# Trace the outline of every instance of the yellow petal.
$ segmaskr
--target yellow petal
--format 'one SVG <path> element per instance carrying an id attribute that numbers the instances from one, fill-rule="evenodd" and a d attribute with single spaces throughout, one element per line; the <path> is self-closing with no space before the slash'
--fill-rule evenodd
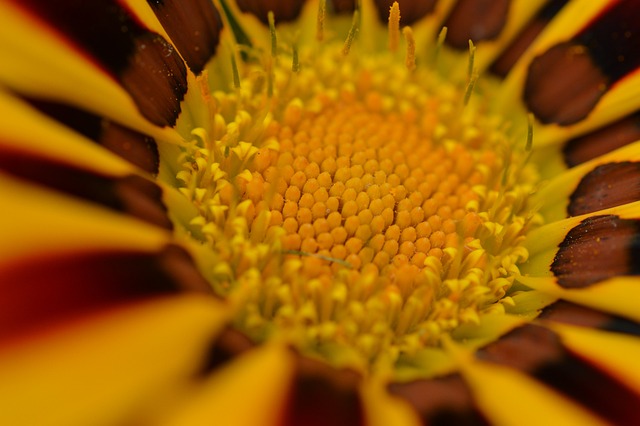
<path id="1" fill-rule="evenodd" d="M 415 410 L 406 402 L 399 398 L 391 396 L 387 391 L 383 383 L 375 382 L 367 382 L 362 385 L 361 393 L 368 425 L 373 426 L 386 426 L 390 425 L 405 426 L 418 426 L 422 424 Z"/>
<path id="2" fill-rule="evenodd" d="M 640 365 L 636 362 L 640 357 L 640 341 L 637 337 L 618 333 L 607 332 L 590 328 L 554 323 L 545 324 L 560 335 L 564 345 L 595 364 L 604 369 L 618 380 L 640 393 Z"/>
<path id="3" fill-rule="evenodd" d="M 289 387 L 293 376 L 294 368 L 292 353 L 285 347 L 276 343 L 258 348 L 238 357 L 218 371 L 190 398 L 185 407 L 180 408 L 175 416 L 160 424 L 169 426 L 216 424 L 225 426 L 276 425 L 283 411 Z"/>
<path id="4" fill-rule="evenodd" d="M 550 294 L 559 298 L 606 312 L 630 318 L 636 321 L 640 321 L 640 312 L 637 301 L 640 296 L 640 277 L 622 276 L 609 279 L 582 289 L 564 289 L 557 284 L 555 277 L 519 277 L 518 281 L 536 290 Z"/>
<path id="5" fill-rule="evenodd" d="M 17 258 L 61 250 L 120 249 L 148 251 L 155 251 L 169 242 L 172 235 L 166 231 L 130 217 L 41 188 L 7 176 L 0 173 L 0 199 L 12 201 L 4 204 L 0 213 L 0 233 L 3 237 L 4 244 L 0 245 L 0 265 L 8 263 Z"/>
<path id="6" fill-rule="evenodd" d="M 602 425 L 606 424 L 583 408 L 558 393 L 532 378 L 511 368 L 474 360 L 469 353 L 447 341 L 446 346 L 456 357 L 463 375 L 470 387 L 477 405 L 492 424 L 501 425 L 537 426 L 543 424 L 548 424 L 551 418 L 556 425 Z"/>
<path id="7" fill-rule="evenodd" d="M 132 99 L 120 85 L 94 63 L 81 55 L 58 35 L 33 18 L 18 9 L 9 2 L 1 2 L 0 7 L 0 15 L 3 19 L 0 28 L 0 57 L 12 59 L 4 61 L 0 70 L 0 82 L 13 89 L 32 96 L 55 100 L 71 104 L 103 116 L 111 118 L 127 126 L 162 140 L 168 140 L 179 143 L 180 139 L 172 129 L 157 127 L 142 117 Z"/>
<path id="8" fill-rule="evenodd" d="M 137 304 L 94 317 L 87 321 L 21 345 L 7 348 L 0 353 L 0 424 L 7 425 L 69 426 L 122 424 L 131 413 L 149 404 L 176 385 L 185 381 L 201 366 L 211 337 L 223 322 L 224 312 L 214 299 L 201 296 L 181 296 Z"/>

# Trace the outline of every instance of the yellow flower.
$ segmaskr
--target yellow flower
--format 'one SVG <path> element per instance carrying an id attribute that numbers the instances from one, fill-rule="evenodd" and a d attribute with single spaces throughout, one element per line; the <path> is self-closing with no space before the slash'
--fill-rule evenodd
<path id="1" fill-rule="evenodd" d="M 640 399 L 639 280 L 640 244 L 640 3 L 630 0 L 443 0 L 439 1 L 99 0 L 7 0 L 0 2 L 0 194 L 3 199 L 0 256 L 0 425 L 164 424 L 203 425 L 633 424 Z"/>

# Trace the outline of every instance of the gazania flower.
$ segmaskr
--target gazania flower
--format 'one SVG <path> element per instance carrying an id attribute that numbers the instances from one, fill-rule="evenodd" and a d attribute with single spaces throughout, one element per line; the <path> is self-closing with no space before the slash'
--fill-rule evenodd
<path id="1" fill-rule="evenodd" d="M 0 3 L 0 187 L 2 203 L 0 274 L 0 425 L 166 424 L 203 425 L 631 424 L 640 422 L 640 325 L 640 202 L 640 3 L 634 0 L 431 0 L 417 1 L 103 0 L 83 1 L 5 0 Z"/>

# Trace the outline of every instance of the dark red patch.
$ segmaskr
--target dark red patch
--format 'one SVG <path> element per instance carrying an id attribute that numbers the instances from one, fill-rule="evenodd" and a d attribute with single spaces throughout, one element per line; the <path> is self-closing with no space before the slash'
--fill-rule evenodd
<path id="1" fill-rule="evenodd" d="M 569 0 L 550 0 L 519 33 L 511 42 L 494 62 L 490 68 L 491 72 L 501 77 L 505 77 L 524 52 L 554 17 L 564 6 Z"/>
<path id="2" fill-rule="evenodd" d="M 328 4 L 332 6 L 331 10 L 337 14 L 346 13 L 351 13 L 355 11 L 356 4 L 356 0 L 333 0 Z"/>
<path id="3" fill-rule="evenodd" d="M 196 270 L 190 257 L 183 249 L 176 246 L 168 246 L 156 253 L 144 253 L 129 251 L 83 252 L 61 254 L 53 253 L 8 264 L 0 269 L 0 337 L 2 341 L 57 324 L 98 310 L 141 299 L 188 290 L 210 291 L 210 288 Z M 185 276 L 184 271 L 176 270 L 176 259 L 181 260 L 178 269 L 190 268 L 193 274 L 199 277 L 197 284 L 193 281 L 181 281 Z"/>
<path id="4" fill-rule="evenodd" d="M 587 134 L 570 140 L 563 149 L 563 154 L 566 163 L 570 168 L 634 142 L 640 139 L 640 113 L 635 113 L 597 130 Z"/>
<path id="5" fill-rule="evenodd" d="M 174 125 L 180 112 L 180 104 L 187 90 L 186 69 L 183 61 L 170 43 L 159 35 L 148 30 L 117 2 L 109 0 L 68 0 L 51 2 L 46 0 L 24 0 L 15 4 L 39 17 L 70 40 L 72 44 L 91 57 L 103 67 L 129 92 L 140 111 L 148 120 L 159 126 Z"/>
<path id="6" fill-rule="evenodd" d="M 346 370 L 338 370 L 324 363 L 299 356 L 297 363 L 295 375 L 287 405 L 280 425 L 285 426 L 322 426 L 326 425 L 339 426 L 356 426 L 365 424 L 362 402 L 358 393 L 358 386 L 361 379 L 356 373 Z"/>
<path id="7" fill-rule="evenodd" d="M 98 143 L 117 155 L 146 171 L 154 175 L 158 173 L 159 163 L 159 154 L 155 140 L 148 136 L 86 111 L 68 105 L 29 98 L 25 98 L 29 103 L 40 111 L 80 133 L 84 136 Z"/>
<path id="8" fill-rule="evenodd" d="M 575 124 L 588 116 L 603 95 L 610 87 L 640 66 L 640 28 L 637 24 L 640 20 L 640 3 L 633 1 L 616 1 L 572 39 L 554 46 L 534 59 L 529 68 L 525 84 L 524 101 L 528 108 L 545 124 L 554 123 L 561 125 Z"/>
<path id="9" fill-rule="evenodd" d="M 506 24 L 511 1 L 509 0 L 460 0 L 454 7 L 444 24 L 448 29 L 447 36 L 445 42 L 450 46 L 459 50 L 468 50 L 468 41 L 471 40 L 475 43 L 487 40 L 492 40 L 498 37 Z"/>
<path id="10" fill-rule="evenodd" d="M 640 396 L 584 359 L 562 346 L 559 336 L 547 329 L 534 325 L 526 325 L 508 333 L 498 340 L 477 352 L 477 357 L 482 360 L 508 366 L 523 371 L 557 391 L 582 404 L 584 408 L 592 411 L 614 424 L 635 424 L 637 420 L 637 408 L 640 403 Z"/>
<path id="11" fill-rule="evenodd" d="M 388 22 L 390 8 L 395 1 L 398 1 L 400 9 L 401 20 L 400 21 L 401 26 L 411 25 L 433 12 L 437 1 L 433 0 L 411 1 L 413 0 L 375 0 L 375 3 L 380 21 L 384 23 Z"/>
<path id="12" fill-rule="evenodd" d="M 261 20 L 266 25 L 268 25 L 268 12 L 273 11 L 276 23 L 293 21 L 298 18 L 305 2 L 304 0 L 235 0 L 241 11 L 253 14 L 255 16 Z"/>
<path id="13" fill-rule="evenodd" d="M 560 245 L 550 269 L 557 278 L 559 285 L 566 288 L 582 288 L 613 277 L 624 275 L 640 275 L 640 240 L 639 236 L 640 220 L 625 219 L 612 215 L 605 215 L 591 217 L 584 220 L 570 231 Z"/>
<path id="14" fill-rule="evenodd" d="M 431 379 L 426 379 L 405 383 L 392 383 L 388 387 L 390 393 L 406 400 L 417 412 L 425 425 L 435 426 L 458 425 L 488 425 L 487 421 L 474 405 L 471 393 L 467 385 L 458 373 L 452 375 Z"/>
<path id="15" fill-rule="evenodd" d="M 578 186 L 571 196 L 567 211 L 570 216 L 575 216 L 621 205 L 640 200 L 640 163 L 634 162 L 621 162 L 619 163 L 609 163 L 598 166 L 583 177 Z"/>
<path id="16" fill-rule="evenodd" d="M 597 328 L 602 330 L 633 335 L 640 336 L 640 324 L 634 322 L 622 317 L 616 316 L 599 311 L 590 308 L 565 301 L 558 301 L 544 309 L 538 318 L 545 319 L 557 322 L 570 324 L 584 327 Z"/>
<path id="17" fill-rule="evenodd" d="M 173 226 L 167 215 L 167 210 L 162 201 L 162 189 L 154 183 L 139 176 L 132 175 L 116 178 L 99 175 L 67 165 L 17 151 L 3 150 L 0 156 L 0 169 L 13 175 L 64 193 L 96 203 L 114 210 L 122 212 L 157 226 L 171 230 Z"/>
<path id="18" fill-rule="evenodd" d="M 220 14 L 211 0 L 184 0 L 180 1 L 172 0 L 147 0 L 157 17 L 182 56 L 195 74 L 200 74 L 208 60 L 215 54 L 220 40 L 220 35 L 223 25 Z"/>

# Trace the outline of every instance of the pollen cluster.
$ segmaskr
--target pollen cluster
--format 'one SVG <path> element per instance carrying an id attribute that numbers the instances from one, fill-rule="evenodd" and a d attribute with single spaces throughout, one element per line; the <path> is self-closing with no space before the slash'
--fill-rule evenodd
<path id="1" fill-rule="evenodd" d="M 181 169 L 176 176 L 181 190 L 198 210 L 187 228 L 216 258 L 207 274 L 217 292 L 235 306 L 234 326 L 259 342 L 277 336 L 286 339 L 302 351 L 339 364 L 369 366 L 381 360 L 393 363 L 400 354 L 414 354 L 422 348 L 439 345 L 442 337 L 463 324 L 477 323 L 484 314 L 504 311 L 504 307 L 514 303 L 509 291 L 528 252 L 520 245 L 526 233 L 540 221 L 526 201 L 537 180 L 536 172 L 527 164 L 523 141 L 513 141 L 505 130 L 507 124 L 490 115 L 480 94 L 468 104 L 467 82 L 452 82 L 426 67 L 410 69 L 397 54 L 389 51 L 363 57 L 354 52 L 345 55 L 339 44 L 325 43 L 316 50 L 300 53 L 300 63 L 292 65 L 286 53 L 243 71 L 236 91 L 209 93 L 203 81 L 203 101 L 211 111 L 210 119 L 192 131 L 193 143 L 180 154 Z"/>

